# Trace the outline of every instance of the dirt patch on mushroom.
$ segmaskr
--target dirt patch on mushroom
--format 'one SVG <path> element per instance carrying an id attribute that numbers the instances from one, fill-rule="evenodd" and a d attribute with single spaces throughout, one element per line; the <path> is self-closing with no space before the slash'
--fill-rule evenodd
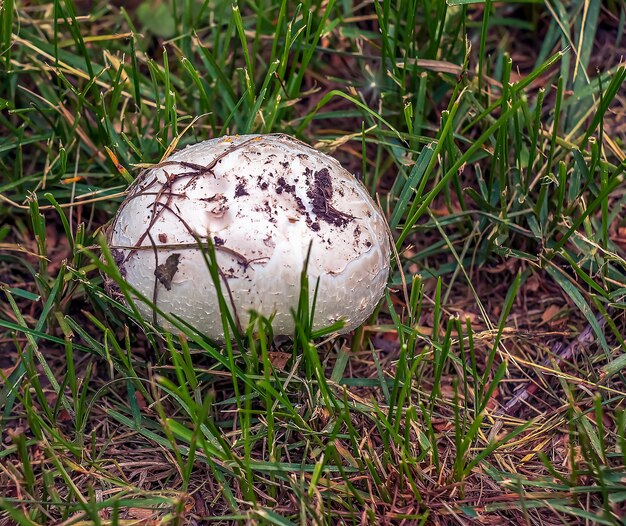
<path id="1" fill-rule="evenodd" d="M 168 256 L 166 262 L 157 266 L 154 272 L 154 274 L 158 280 L 168 291 L 171 290 L 172 279 L 178 270 L 180 258 L 180 254 L 175 253 Z"/>
<path id="2" fill-rule="evenodd" d="M 257 181 L 257 185 L 261 190 L 265 190 L 268 188 L 269 184 L 269 182 L 265 180 L 263 180 L 261 176 L 258 176 Z"/>
<path id="3" fill-rule="evenodd" d="M 278 194 L 282 194 L 283 192 L 287 192 L 293 194 L 295 194 L 295 185 L 291 185 L 287 183 L 284 177 L 280 177 L 277 182 L 276 189 L 276 193 Z"/>
<path id="4" fill-rule="evenodd" d="M 354 219 L 353 216 L 344 213 L 334 208 L 331 204 L 333 193 L 332 179 L 327 168 L 323 168 L 314 174 L 314 181 L 307 192 L 307 195 L 311 201 L 312 208 L 315 215 L 321 220 L 338 227 L 344 227 Z"/>
<path id="5" fill-rule="evenodd" d="M 235 197 L 239 197 L 244 196 L 249 194 L 246 188 L 246 182 L 244 181 L 240 181 L 237 185 L 235 191 Z"/>

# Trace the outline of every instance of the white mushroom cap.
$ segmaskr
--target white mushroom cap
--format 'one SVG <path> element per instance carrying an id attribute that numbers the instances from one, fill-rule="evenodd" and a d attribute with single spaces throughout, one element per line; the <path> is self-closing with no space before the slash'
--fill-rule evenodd
<path id="1" fill-rule="evenodd" d="M 155 298 L 159 309 L 180 317 L 215 340 L 222 340 L 224 336 L 216 291 L 197 240 L 212 238 L 222 281 L 221 287 L 230 309 L 245 330 L 251 310 L 268 317 L 273 316 L 274 335 L 292 335 L 294 330 L 292 311 L 297 309 L 300 292 L 300 279 L 309 247 L 311 251 L 307 269 L 312 301 L 317 278 L 319 285 L 314 320 L 314 329 L 326 327 L 341 319 L 345 322 L 342 332 L 353 330 L 370 316 L 385 290 L 389 269 L 390 243 L 384 218 L 364 187 L 334 159 L 290 137 L 283 135 L 247 135 L 222 137 L 189 146 L 143 174 L 131 188 L 109 231 L 109 245 L 124 278 L 148 299 Z M 137 302 L 141 315 L 152 321 L 154 312 L 147 304 Z M 168 323 L 159 317 L 156 322 L 170 330 Z"/>

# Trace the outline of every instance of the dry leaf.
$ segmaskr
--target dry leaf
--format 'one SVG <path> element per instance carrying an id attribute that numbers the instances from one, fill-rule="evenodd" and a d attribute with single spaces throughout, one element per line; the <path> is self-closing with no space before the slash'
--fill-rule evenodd
<path id="1" fill-rule="evenodd" d="M 5 443 L 9 444 L 11 443 L 21 435 L 24 433 L 24 429 L 21 425 L 17 427 L 13 428 L 7 428 L 6 431 L 7 436 L 5 439 Z"/>
<path id="2" fill-rule="evenodd" d="M 145 398 L 141 392 L 137 391 L 136 391 L 134 396 L 135 396 L 136 401 L 137 405 L 140 410 L 145 411 L 147 407 L 147 404 Z"/>
<path id="3" fill-rule="evenodd" d="M 432 424 L 435 431 L 440 432 L 448 431 L 452 429 L 453 429 L 453 425 L 451 421 L 446 419 L 441 418 L 437 418 L 432 420 Z"/>
<path id="4" fill-rule="evenodd" d="M 70 414 L 67 410 L 67 409 L 62 408 L 64 409 L 59 410 L 58 414 L 57 415 L 57 420 L 58 422 L 62 422 L 64 423 L 72 421 L 72 418 Z"/>
<path id="5" fill-rule="evenodd" d="M 17 363 L 5 368 L 1 367 L 0 368 L 0 377 L 8 378 L 13 371 L 17 366 Z"/>
<path id="6" fill-rule="evenodd" d="M 542 321 L 543 323 L 547 323 L 554 319 L 558 314 L 561 310 L 561 307 L 557 305 L 553 304 L 548 306 L 542 315 Z"/>
<path id="7" fill-rule="evenodd" d="M 273 367 L 280 370 L 284 370 L 288 361 L 293 356 L 289 353 L 270 351 L 268 354 L 269 359 Z"/>
<path id="8" fill-rule="evenodd" d="M 533 275 L 527 279 L 525 286 L 526 290 L 532 292 L 536 292 L 540 287 L 540 282 L 539 278 L 535 275 Z"/>
<path id="9" fill-rule="evenodd" d="M 342 457 L 353 467 L 358 467 L 358 463 L 354 457 L 348 449 L 344 447 L 342 443 L 337 439 L 334 440 L 334 446 L 337 451 L 340 455 Z"/>

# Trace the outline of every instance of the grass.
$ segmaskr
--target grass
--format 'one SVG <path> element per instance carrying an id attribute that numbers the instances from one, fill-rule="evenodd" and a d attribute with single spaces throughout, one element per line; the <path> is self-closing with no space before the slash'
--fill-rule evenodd
<path id="1" fill-rule="evenodd" d="M 626 264 L 624 82 L 625 5 L 620 1 L 520 2 L 407 0 L 354 3 L 343 0 L 204 2 L 196 0 L 115 3 L 66 0 L 24 2 L 4 0 L 0 24 L 0 524 L 344 524 L 386 522 L 392 524 L 626 524 L 626 413 L 625 350 Z M 171 318 L 178 331 L 167 335 L 139 317 L 132 301 L 119 302 L 103 294 L 103 273 L 118 281 L 127 300 L 132 295 L 102 243 L 101 227 L 112 217 L 141 164 L 157 162 L 169 150 L 223 133 L 286 132 L 334 155 L 379 198 L 398 251 L 385 299 L 368 324 L 347 337 L 313 333 L 307 293 L 297 307 L 297 332 L 290 341 L 275 341 L 267 319 L 217 347 L 195 328 Z M 217 277 L 216 262 L 209 246 L 206 262 Z M 225 308 L 222 323 L 233 327 Z"/>

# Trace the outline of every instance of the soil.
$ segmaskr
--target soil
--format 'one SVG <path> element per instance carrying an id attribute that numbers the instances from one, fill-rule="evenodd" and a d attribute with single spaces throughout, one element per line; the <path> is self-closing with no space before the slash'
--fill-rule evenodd
<path id="1" fill-rule="evenodd" d="M 165 263 L 158 265 L 154 273 L 159 281 L 167 290 L 171 290 L 171 286 L 172 280 L 174 276 L 178 270 L 180 256 L 179 252 L 169 255 Z"/>
<path id="2" fill-rule="evenodd" d="M 333 186 L 331 177 L 327 168 L 323 168 L 314 174 L 314 181 L 307 194 L 311 202 L 314 214 L 321 220 L 338 227 L 344 227 L 349 223 L 354 220 L 354 217 L 339 211 L 334 208 L 331 204 L 333 193 Z"/>
<path id="3" fill-rule="evenodd" d="M 249 195 L 246 188 L 246 184 L 245 180 L 241 180 L 237 185 L 236 187 L 234 196 L 237 197 L 246 196 L 244 195 Z"/>

